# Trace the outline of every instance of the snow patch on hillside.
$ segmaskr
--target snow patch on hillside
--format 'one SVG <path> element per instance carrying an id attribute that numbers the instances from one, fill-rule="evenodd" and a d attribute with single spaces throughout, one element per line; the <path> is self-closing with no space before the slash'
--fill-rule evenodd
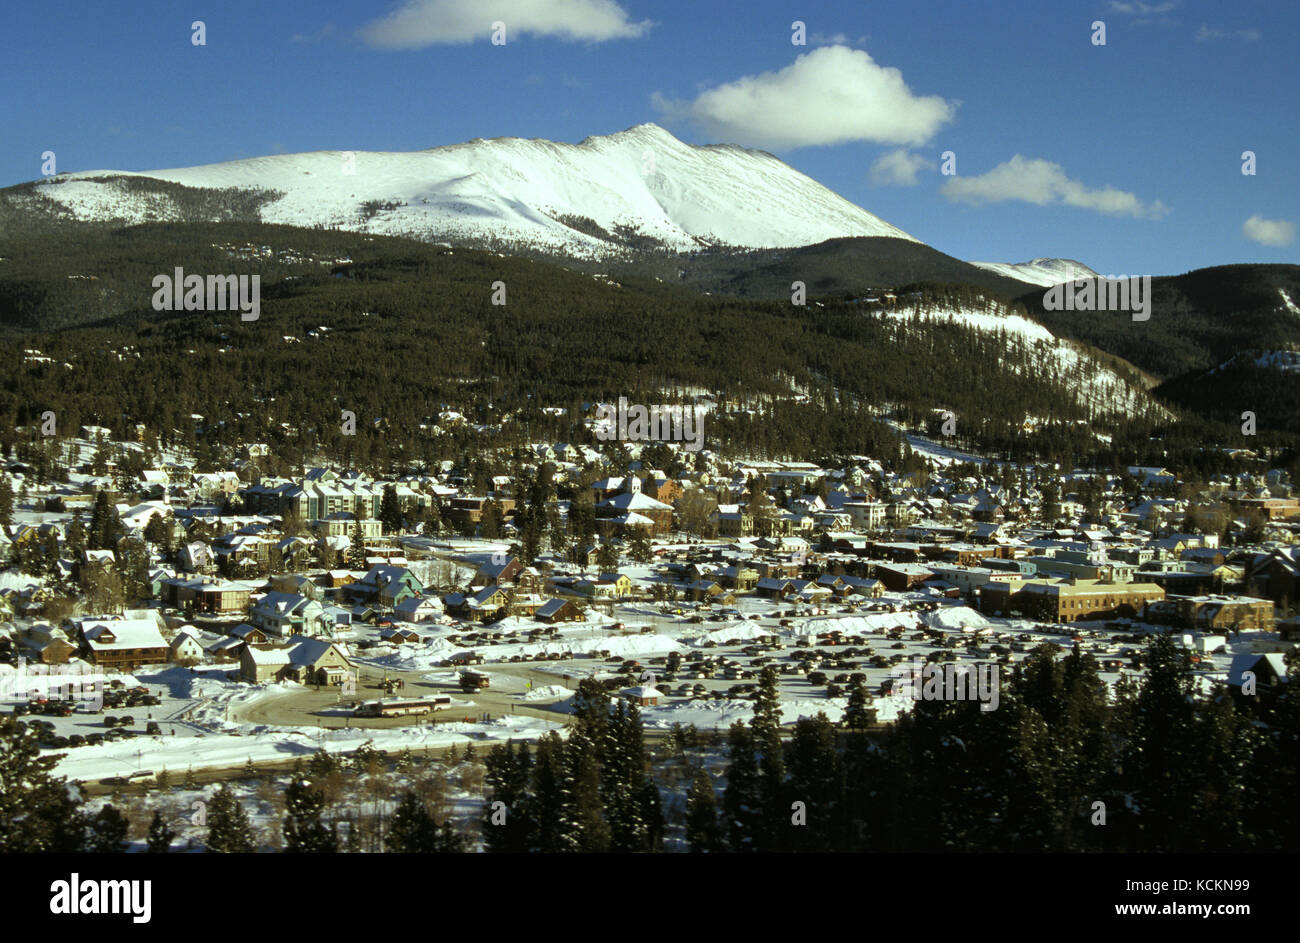
<path id="1" fill-rule="evenodd" d="M 1143 387 L 1118 374 L 1109 366 L 1071 341 L 1054 336 L 1045 326 L 1022 315 L 1010 312 L 1001 303 L 989 301 L 982 307 L 952 308 L 929 308 L 917 306 L 879 312 L 881 316 L 902 320 L 918 317 L 925 320 L 948 322 L 981 331 L 1003 334 L 1009 349 L 1028 349 L 1039 374 L 1053 374 L 1067 385 L 1081 405 L 1086 405 L 1098 416 L 1123 416 L 1156 412 L 1167 417 L 1172 415 L 1157 403 Z M 1005 369 L 1020 370 L 1010 364 L 1004 364 Z"/>
<path id="2" fill-rule="evenodd" d="M 1077 279 L 1100 277 L 1095 271 L 1075 260 L 1051 258 L 1036 258 L 1027 262 L 1017 263 L 983 262 L 970 262 L 970 264 L 995 273 L 1035 285 L 1048 287 Z"/>

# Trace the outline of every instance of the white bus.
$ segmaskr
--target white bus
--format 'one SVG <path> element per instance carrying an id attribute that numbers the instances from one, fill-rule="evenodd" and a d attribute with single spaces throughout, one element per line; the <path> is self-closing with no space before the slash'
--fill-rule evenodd
<path id="1" fill-rule="evenodd" d="M 433 711 L 451 708 L 452 698 L 444 695 L 427 697 L 382 699 L 363 702 L 354 709 L 354 716 L 363 717 L 385 717 L 427 714 Z"/>

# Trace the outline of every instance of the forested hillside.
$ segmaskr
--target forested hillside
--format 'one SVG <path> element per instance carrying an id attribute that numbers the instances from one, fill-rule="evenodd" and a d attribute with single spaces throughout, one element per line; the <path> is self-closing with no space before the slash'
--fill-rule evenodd
<path id="1" fill-rule="evenodd" d="M 978 287 L 919 286 L 895 307 L 830 300 L 805 306 L 710 296 L 654 279 L 611 281 L 537 261 L 382 237 L 231 222 L 218 224 L 156 224 L 115 229 L 74 224 L 50 233 L 0 239 L 0 319 L 13 338 L 0 353 L 3 426 L 32 424 L 46 410 L 55 410 L 62 429 L 93 422 L 123 432 L 140 422 L 163 440 L 272 441 L 289 454 L 329 453 L 366 461 L 414 461 L 454 454 L 465 431 L 434 435 L 438 411 L 449 406 L 479 423 L 498 424 L 503 445 L 535 433 L 581 439 L 583 404 L 619 397 L 652 404 L 706 391 L 723 403 L 706 430 L 706 447 L 800 458 L 850 453 L 897 454 L 897 435 L 878 419 L 888 414 L 914 429 L 934 420 L 935 410 L 951 410 L 958 424 L 954 444 L 1012 458 L 1051 457 L 1121 462 L 1151 447 L 1151 433 L 1179 434 L 1141 390 L 1139 377 L 1109 380 L 1136 391 L 1132 400 L 1108 402 L 1093 395 L 1103 369 L 1095 359 L 1077 359 L 1068 376 L 1022 336 L 928 316 L 983 304 Z M 261 318 L 245 323 L 237 312 L 154 312 L 152 278 L 178 267 L 189 273 L 261 274 Z M 341 432 L 341 410 L 356 412 L 358 435 Z M 543 406 L 567 406 L 567 419 L 541 413 Z M 491 303 L 497 282 L 504 285 L 505 305 Z"/>

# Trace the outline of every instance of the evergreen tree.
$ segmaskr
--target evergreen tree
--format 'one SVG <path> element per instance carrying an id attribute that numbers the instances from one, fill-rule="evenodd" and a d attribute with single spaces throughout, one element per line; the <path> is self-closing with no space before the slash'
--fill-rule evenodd
<path id="1" fill-rule="evenodd" d="M 722 837 L 719 825 L 715 790 L 708 773 L 702 767 L 696 771 L 687 795 L 686 828 L 686 839 L 691 851 L 695 853 L 716 853 L 722 851 Z"/>
<path id="2" fill-rule="evenodd" d="M 401 531 L 403 522 L 402 511 L 395 485 L 390 484 L 383 487 L 379 516 L 385 534 L 396 534 Z"/>
<path id="3" fill-rule="evenodd" d="M 819 713 L 813 718 L 800 718 L 796 723 L 789 753 L 788 803 L 783 811 L 786 821 L 780 832 L 782 839 L 778 846 L 791 850 L 820 852 L 842 850 L 840 842 L 846 830 L 840 801 L 844 788 L 841 759 L 836 747 L 834 728 L 824 714 Z M 793 802 L 802 803 L 803 824 L 795 824 Z"/>
<path id="4" fill-rule="evenodd" d="M 7 474 L 0 473 L 0 526 L 7 527 L 12 524 L 12 516 L 14 508 L 14 492 L 11 480 Z"/>
<path id="5" fill-rule="evenodd" d="M 286 813 L 283 825 L 284 849 L 285 853 L 333 853 L 338 851 L 338 838 L 335 830 L 325 824 L 322 818 L 325 802 L 324 795 L 307 780 L 294 778 L 286 790 Z"/>
<path id="6" fill-rule="evenodd" d="M 616 570 L 619 564 L 619 555 L 615 546 L 611 543 L 605 543 L 600 546 L 597 551 L 597 566 L 601 572 L 612 572 Z"/>
<path id="7" fill-rule="evenodd" d="M 123 853 L 129 844 L 127 840 L 128 824 L 124 816 L 112 804 L 106 804 L 91 820 L 87 839 L 88 851 L 94 853 Z"/>
<path id="8" fill-rule="evenodd" d="M 729 730 L 729 763 L 727 769 L 727 785 L 723 797 L 723 825 L 729 852 L 751 852 L 765 850 L 764 803 L 763 783 L 753 733 L 741 722 L 737 721 Z"/>
<path id="9" fill-rule="evenodd" d="M 206 813 L 208 832 L 206 847 L 210 853 L 251 853 L 256 850 L 252 835 L 252 828 L 246 812 L 228 784 L 223 784 L 208 803 Z"/>
<path id="10" fill-rule="evenodd" d="M 151 853 L 166 853 L 170 851 L 170 847 L 175 834 L 164 819 L 160 811 L 155 809 L 149 829 L 147 843 L 147 851 Z"/>
<path id="11" fill-rule="evenodd" d="M 858 678 L 850 680 L 848 690 L 848 700 L 843 719 L 844 726 L 852 730 L 864 730 L 870 727 L 874 721 L 875 712 L 871 705 L 871 699 L 864 680 Z"/>
<path id="12" fill-rule="evenodd" d="M 75 799 L 65 778 L 50 775 L 62 754 L 42 755 L 35 730 L 19 725 L 10 714 L 0 714 L 0 800 L 0 853 L 19 852 L 45 852 L 70 853 L 82 850 L 85 838 L 86 824 L 79 797 Z"/>
<path id="13" fill-rule="evenodd" d="M 484 503 L 479 524 L 479 536 L 485 539 L 496 539 L 500 537 L 504 516 L 501 503 L 492 497 Z"/>
<path id="14" fill-rule="evenodd" d="M 347 553 L 347 566 L 353 570 L 365 570 L 367 554 L 359 516 L 354 521 L 349 549 Z"/>
<path id="15" fill-rule="evenodd" d="M 110 503 L 107 491 L 98 491 L 92 511 L 88 536 L 88 549 L 103 550 L 112 550 L 116 548 L 117 542 L 124 529 L 116 508 Z"/>
<path id="16" fill-rule="evenodd" d="M 766 847 L 770 847 L 770 837 L 774 834 L 778 824 L 787 818 L 788 805 L 786 801 L 784 784 L 785 772 L 783 749 L 780 733 L 781 713 L 778 686 L 778 675 L 774 665 L 767 665 L 761 670 L 751 723 L 755 745 L 760 757 L 762 804 L 765 814 L 762 821 L 773 831 L 758 841 Z"/>
<path id="17" fill-rule="evenodd" d="M 532 769 L 530 802 L 522 813 L 528 815 L 529 826 L 527 832 L 532 842 L 530 852 L 553 853 L 572 850 L 569 833 L 573 823 L 568 807 L 567 772 L 565 766 L 565 744 L 553 730 L 538 741 Z"/>
<path id="18" fill-rule="evenodd" d="M 528 794 L 532 761 L 526 745 L 521 742 L 516 753 L 508 741 L 491 749 L 485 760 L 485 781 L 488 787 L 482 823 L 482 829 L 485 847 L 490 852 L 523 852 L 529 849 L 533 840 L 531 819 L 529 813 L 530 798 Z M 498 802 L 503 803 L 504 809 L 494 806 Z M 504 822 L 499 816 L 504 811 Z"/>
<path id="19" fill-rule="evenodd" d="M 408 789 L 403 794 L 389 821 L 385 839 L 385 850 L 398 853 L 432 853 L 438 850 L 439 829 L 437 824 L 429 813 L 423 801 L 412 791 Z"/>

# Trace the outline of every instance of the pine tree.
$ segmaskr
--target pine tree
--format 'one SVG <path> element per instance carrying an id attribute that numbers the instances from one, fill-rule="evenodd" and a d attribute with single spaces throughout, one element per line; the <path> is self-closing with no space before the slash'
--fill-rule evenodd
<path id="1" fill-rule="evenodd" d="M 44 852 L 69 853 L 81 851 L 85 840 L 86 823 L 79 798 L 74 798 L 65 779 L 52 777 L 51 772 L 58 762 L 60 755 L 42 755 L 35 730 L 19 725 L 10 714 L 0 714 L 0 810 L 0 853 L 17 852 Z"/>
<path id="2" fill-rule="evenodd" d="M 12 524 L 12 516 L 14 508 L 14 492 L 11 480 L 7 474 L 0 473 L 0 526 L 7 527 Z"/>
<path id="3" fill-rule="evenodd" d="M 763 822 L 772 830 L 767 837 L 758 840 L 766 847 L 770 847 L 770 835 L 774 835 L 777 824 L 787 819 L 788 804 L 785 800 L 785 770 L 782 743 L 780 733 L 781 712 L 778 685 L 778 676 L 774 666 L 766 665 L 761 672 L 754 703 L 754 711 L 751 723 L 755 746 L 760 756 L 762 806 L 764 813 Z"/>
<path id="4" fill-rule="evenodd" d="M 840 842 L 846 830 L 841 814 L 841 799 L 844 788 L 841 759 L 836 747 L 834 728 L 824 714 L 819 713 L 813 718 L 800 718 L 796 723 L 790 746 L 788 798 L 792 800 L 781 813 L 787 818 L 778 833 L 781 837 L 779 847 L 797 851 L 823 852 L 841 850 Z M 796 825 L 793 821 L 793 802 L 802 803 L 805 823 Z"/>
<path id="5" fill-rule="evenodd" d="M 843 719 L 844 726 L 851 730 L 864 730 L 870 727 L 875 719 L 875 712 L 871 705 L 871 699 L 864 680 L 859 678 L 849 680 L 848 699 Z"/>
<path id="6" fill-rule="evenodd" d="M 531 830 L 529 786 L 532 761 L 526 745 L 521 743 L 517 752 L 513 750 L 511 741 L 491 749 L 485 760 L 485 781 L 488 788 L 485 800 L 482 827 L 485 849 L 490 852 L 523 852 L 529 849 L 532 839 Z M 495 806 L 499 801 L 504 807 Z"/>
<path id="7" fill-rule="evenodd" d="M 324 796 L 305 779 L 294 779 L 286 789 L 286 813 L 283 825 L 284 849 L 285 853 L 333 853 L 338 851 L 338 840 L 336 832 L 324 823 L 322 816 L 325 804 Z"/>
<path id="8" fill-rule="evenodd" d="M 88 549 L 105 550 L 113 550 L 124 529 L 116 508 L 109 501 L 107 492 L 99 491 L 92 512 L 88 537 Z"/>
<path id="9" fill-rule="evenodd" d="M 147 852 L 152 853 L 166 853 L 170 851 L 171 843 L 175 836 L 175 832 L 171 829 L 159 811 L 155 809 L 149 829 L 147 843 Z"/>
<path id="10" fill-rule="evenodd" d="M 251 853 L 256 850 L 252 836 L 252 828 L 247 815 L 237 797 L 227 784 L 223 784 L 207 804 L 206 817 L 208 829 L 207 850 L 214 853 Z"/>
<path id="11" fill-rule="evenodd" d="M 716 793 L 708 773 L 701 767 L 696 772 L 687 794 L 686 829 L 686 839 L 691 851 L 695 853 L 716 853 L 722 851 L 721 832 L 718 819 Z"/>
<path id="12" fill-rule="evenodd" d="M 532 769 L 529 802 L 524 810 L 509 809 L 509 814 L 528 815 L 527 833 L 531 840 L 530 852 L 553 853 L 572 850 L 569 833 L 573 824 L 568 804 L 565 756 L 566 746 L 556 732 L 552 731 L 538 741 Z"/>
<path id="13" fill-rule="evenodd" d="M 399 853 L 430 853 L 437 850 L 437 824 L 429 814 L 423 801 L 412 791 L 408 789 L 403 794 L 389 821 L 385 837 L 385 851 Z"/>
<path id="14" fill-rule="evenodd" d="M 124 816 L 112 804 L 106 804 L 90 821 L 90 828 L 87 840 L 87 851 L 94 853 L 123 853 L 127 846 L 128 824 Z"/>
<path id="15" fill-rule="evenodd" d="M 723 797 L 723 826 L 729 852 L 749 852 L 765 850 L 765 838 L 762 778 L 753 733 L 741 722 L 737 721 L 729 730 L 729 762 L 727 770 L 727 785 Z"/>
<path id="16" fill-rule="evenodd" d="M 616 570 L 619 564 L 619 555 L 615 546 L 610 543 L 605 543 L 600 546 L 597 551 L 597 566 L 601 572 L 612 572 Z"/>
<path id="17" fill-rule="evenodd" d="M 366 568 L 366 560 L 367 556 L 360 518 L 357 517 L 354 522 L 349 549 L 347 553 L 347 565 L 354 570 L 362 570 Z"/>
<path id="18" fill-rule="evenodd" d="M 394 485 L 390 484 L 384 486 L 381 499 L 379 517 L 385 534 L 395 534 L 401 532 L 403 520 L 401 505 Z"/>

